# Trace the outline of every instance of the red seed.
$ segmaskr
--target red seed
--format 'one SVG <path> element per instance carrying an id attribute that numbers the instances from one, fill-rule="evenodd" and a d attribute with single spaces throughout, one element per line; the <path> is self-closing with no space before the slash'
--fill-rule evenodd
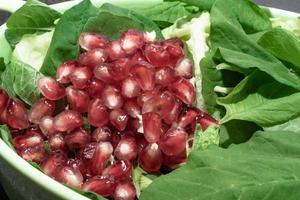
<path id="1" fill-rule="evenodd" d="M 146 62 L 137 62 L 132 68 L 131 72 L 133 76 L 138 83 L 142 90 L 147 91 L 153 90 L 155 86 L 155 72 L 154 67 L 150 64 Z"/>
<path id="2" fill-rule="evenodd" d="M 98 144 L 99 143 L 93 143 L 95 142 L 87 144 L 78 154 L 77 153 L 79 159 L 83 159 L 85 161 L 92 159 L 93 155 Z"/>
<path id="3" fill-rule="evenodd" d="M 77 170 L 79 170 L 84 177 L 85 179 L 88 176 L 87 171 L 87 164 L 81 159 L 74 158 L 76 159 L 71 158 L 73 159 L 69 159 L 67 162 L 68 165 Z"/>
<path id="4" fill-rule="evenodd" d="M 49 176 L 52 177 L 54 177 L 55 173 L 60 166 L 62 166 L 67 160 L 67 155 L 61 150 L 55 150 L 57 151 L 53 151 L 49 157 L 42 163 L 41 167 L 44 173 Z"/>
<path id="5" fill-rule="evenodd" d="M 163 45 L 166 50 L 167 50 L 170 55 L 169 66 L 173 66 L 174 67 L 178 61 L 179 60 L 184 56 L 183 48 L 179 45 L 172 42 L 163 42 Z"/>
<path id="6" fill-rule="evenodd" d="M 170 53 L 160 44 L 158 43 L 150 43 L 145 46 L 145 52 L 144 50 L 145 56 L 150 63 L 157 67 L 162 67 L 169 66 L 171 62 L 171 57 Z"/>
<path id="7" fill-rule="evenodd" d="M 137 118 L 141 113 L 141 109 L 135 100 L 127 100 L 124 105 L 124 109 L 129 116 L 133 118 Z"/>
<path id="8" fill-rule="evenodd" d="M 184 43 L 178 38 L 170 38 L 172 39 L 168 39 L 163 41 L 163 45 L 167 45 L 171 46 L 170 45 L 179 47 L 184 48 Z"/>
<path id="9" fill-rule="evenodd" d="M 64 84 L 71 82 L 69 78 L 70 76 L 78 65 L 77 61 L 68 61 L 59 66 L 56 72 L 56 79 L 59 83 Z"/>
<path id="10" fill-rule="evenodd" d="M 66 110 L 57 115 L 54 119 L 54 129 L 60 132 L 72 131 L 74 129 L 82 126 L 83 124 L 83 119 L 81 115 L 76 111 L 70 110 Z"/>
<path id="11" fill-rule="evenodd" d="M 70 79 L 74 87 L 79 89 L 83 89 L 88 86 L 89 81 L 92 77 L 92 71 L 87 67 L 77 67 L 70 76 Z"/>
<path id="12" fill-rule="evenodd" d="M 105 105 L 110 109 L 117 109 L 122 107 L 123 103 L 123 99 L 121 95 L 119 90 L 117 88 L 110 85 L 107 85 L 103 91 L 102 95 L 102 99 L 103 99 Z"/>
<path id="13" fill-rule="evenodd" d="M 8 125 L 13 128 L 18 129 L 24 129 L 28 127 L 29 125 L 28 117 L 28 113 L 23 102 L 17 99 L 9 99 L 6 110 L 6 120 Z"/>
<path id="14" fill-rule="evenodd" d="M 91 69 L 93 69 L 98 65 L 105 62 L 108 56 L 106 50 L 99 48 L 97 48 L 81 54 L 79 57 L 79 62 L 81 65 L 89 67 Z"/>
<path id="15" fill-rule="evenodd" d="M 90 142 L 91 138 L 90 134 L 84 129 L 82 128 L 77 128 L 69 134 L 65 136 L 65 142 L 69 149 L 70 150 L 74 150 L 82 148 Z"/>
<path id="16" fill-rule="evenodd" d="M 144 43 L 144 35 L 142 32 L 135 30 L 130 29 L 122 33 L 121 40 L 120 38 L 121 44 L 121 46 L 128 55 L 131 55 L 136 52 L 139 48 L 143 47 Z"/>
<path id="17" fill-rule="evenodd" d="M 186 79 L 180 78 L 177 80 L 168 87 L 171 92 L 178 98 L 186 104 L 191 105 L 195 100 L 195 89 L 193 85 L 188 81 Z"/>
<path id="18" fill-rule="evenodd" d="M 187 141 L 188 135 L 184 130 L 175 128 L 171 128 L 164 134 L 162 136 L 159 143 L 159 146 L 163 153 L 169 156 L 172 156 L 180 154 L 181 152 L 185 150 Z"/>
<path id="19" fill-rule="evenodd" d="M 199 111 L 198 110 L 193 108 L 189 108 L 183 115 L 183 116 L 180 117 L 178 123 L 178 127 L 183 129 L 184 128 L 191 124 L 191 123 L 195 122 L 198 115 L 199 115 Z"/>
<path id="20" fill-rule="evenodd" d="M 146 140 L 150 143 L 154 143 L 158 142 L 163 132 L 162 131 L 162 124 L 160 115 L 156 113 L 153 112 L 149 112 L 142 115 L 143 119 L 143 124 L 144 136 Z"/>
<path id="21" fill-rule="evenodd" d="M 123 160 L 131 161 L 135 159 L 137 157 L 138 149 L 135 138 L 130 136 L 126 136 L 122 138 L 121 139 L 118 144 L 115 150 L 114 154 L 118 159 Z"/>
<path id="22" fill-rule="evenodd" d="M 31 161 L 35 162 L 40 163 L 47 157 L 47 152 L 45 150 L 43 145 L 36 145 L 38 146 L 33 146 L 25 149 L 20 152 L 20 156 L 27 161 Z"/>
<path id="23" fill-rule="evenodd" d="M 86 88 L 87 94 L 88 92 L 89 96 L 97 98 L 101 98 L 101 95 L 103 90 L 105 86 L 105 83 L 98 79 L 94 78 L 89 82 L 89 83 L 87 87 Z"/>
<path id="24" fill-rule="evenodd" d="M 98 79 L 103 81 L 104 82 L 110 82 L 112 78 L 112 76 L 109 71 L 109 69 L 111 66 L 112 65 L 105 63 L 104 63 L 97 65 L 94 69 L 94 76 Z"/>
<path id="25" fill-rule="evenodd" d="M 147 61 L 147 60 L 142 51 L 141 50 L 137 50 L 135 54 L 131 57 L 131 62 L 132 64 L 136 64 L 137 62 L 146 61 Z"/>
<path id="26" fill-rule="evenodd" d="M 133 131 L 137 131 L 141 126 L 140 120 L 136 118 L 129 118 L 126 129 L 129 130 Z"/>
<path id="27" fill-rule="evenodd" d="M 127 125 L 128 119 L 129 118 L 125 111 L 124 111 L 120 109 L 115 109 L 110 112 L 109 118 L 112 125 L 120 131 L 126 130 L 125 129 Z"/>
<path id="28" fill-rule="evenodd" d="M 49 77 L 43 77 L 39 79 L 38 85 L 39 89 L 43 96 L 50 100 L 56 101 L 57 100 L 62 99 L 65 95 L 65 88 L 56 81 L 53 79 Z"/>
<path id="29" fill-rule="evenodd" d="M 208 114 L 203 112 L 201 112 L 198 117 L 197 121 L 201 126 L 202 131 L 204 131 L 210 126 L 214 126 L 218 125 L 218 121 Z"/>
<path id="30" fill-rule="evenodd" d="M 55 109 L 55 102 L 49 100 L 45 98 L 42 98 L 33 104 L 28 114 L 29 121 L 33 123 L 38 124 L 42 118 L 46 116 L 50 116 L 54 113 Z"/>
<path id="31" fill-rule="evenodd" d="M 90 103 L 88 111 L 88 120 L 91 125 L 97 127 L 101 127 L 109 122 L 109 114 L 107 109 L 104 105 L 102 100 L 98 98 L 94 99 L 90 102 Z"/>
<path id="32" fill-rule="evenodd" d="M 87 51 L 89 51 L 93 49 L 101 48 L 105 48 L 108 44 L 109 43 L 108 39 L 104 36 L 96 33 L 88 32 L 84 32 L 83 34 L 82 32 L 79 38 L 79 44 L 81 48 Z"/>
<path id="33" fill-rule="evenodd" d="M 118 183 L 115 189 L 113 196 L 115 200 L 135 200 L 136 198 L 136 190 L 134 186 L 130 181 L 127 180 L 120 183 Z"/>
<path id="34" fill-rule="evenodd" d="M 95 142 L 106 141 L 110 141 L 112 136 L 112 132 L 110 128 L 106 126 L 101 126 L 103 127 L 100 127 L 94 130 L 92 134 L 92 140 Z"/>
<path id="35" fill-rule="evenodd" d="M 164 155 L 164 158 L 163 165 L 171 169 L 176 169 L 181 164 L 185 162 L 186 162 L 187 158 L 187 153 L 185 149 L 184 151 L 179 154 L 174 156 L 170 156 Z"/>
<path id="36" fill-rule="evenodd" d="M 122 58 L 124 58 L 126 56 L 126 52 L 124 50 L 121 46 L 121 42 L 118 40 L 114 41 L 112 41 L 108 46 L 106 50 L 107 50 L 109 59 L 112 60 L 116 60 Z"/>
<path id="37" fill-rule="evenodd" d="M 2 89 L 0 87 L 0 114 L 2 114 L 5 109 L 9 98 L 7 93 Z"/>
<path id="38" fill-rule="evenodd" d="M 122 160 L 119 160 L 114 164 L 105 168 L 102 173 L 103 176 L 108 176 L 112 177 L 117 181 L 118 181 L 130 178 L 132 174 L 132 165 L 130 162 Z"/>
<path id="39" fill-rule="evenodd" d="M 62 149 L 60 150 L 65 150 L 66 148 L 66 144 L 64 140 L 64 138 L 62 134 L 56 133 L 58 134 L 51 135 L 48 140 L 48 142 L 50 146 L 52 151 L 55 150 Z"/>
<path id="40" fill-rule="evenodd" d="M 138 147 L 138 154 L 140 154 L 145 147 L 148 146 L 149 143 L 147 141 L 144 136 L 144 134 L 140 133 L 136 133 L 136 134 L 135 136 Z"/>
<path id="41" fill-rule="evenodd" d="M 54 125 L 54 120 L 53 118 L 49 116 L 46 116 L 44 117 L 40 120 L 39 127 L 44 135 L 47 137 L 49 137 L 53 134 L 57 132 L 56 131 Z"/>
<path id="42" fill-rule="evenodd" d="M 160 87 L 156 87 L 155 89 L 151 91 L 147 91 L 143 93 L 137 97 L 137 101 L 138 105 L 142 107 L 145 102 L 154 97 L 158 95 L 159 95 L 161 87 L 160 89 Z"/>
<path id="43" fill-rule="evenodd" d="M 166 86 L 170 84 L 174 81 L 175 81 L 176 77 L 175 72 L 172 68 L 168 67 L 164 67 L 162 68 L 158 68 L 156 72 L 155 77 L 156 83 L 162 85 L 162 86 Z"/>
<path id="44" fill-rule="evenodd" d="M 18 151 L 23 150 L 27 148 L 43 144 L 44 141 L 41 135 L 33 132 L 27 132 L 23 135 L 18 136 L 13 139 L 13 144 L 14 148 L 18 150 Z"/>
<path id="45" fill-rule="evenodd" d="M 55 176 L 56 180 L 64 184 L 66 184 L 70 186 L 76 187 L 80 187 L 82 185 L 83 181 L 83 177 L 79 169 L 75 169 L 67 165 L 64 165 L 58 170 L 56 175 Z"/>
<path id="46" fill-rule="evenodd" d="M 175 71 L 177 76 L 180 76 L 184 78 L 189 79 L 193 77 L 193 63 L 190 59 L 186 58 L 182 58 L 184 59 L 179 60 L 176 65 L 175 67 Z"/>
<path id="47" fill-rule="evenodd" d="M 154 144 L 150 144 L 143 149 L 139 156 L 139 161 L 138 159 L 139 165 L 143 170 L 144 170 L 149 173 L 151 173 L 159 171 L 163 161 L 163 155 L 161 151 L 156 143 L 152 143 Z"/>
<path id="48" fill-rule="evenodd" d="M 109 66 L 108 71 L 111 76 L 115 81 L 119 81 L 123 80 L 128 76 L 131 66 L 130 60 L 127 58 L 121 58 L 111 63 L 110 68 Z"/>
<path id="49" fill-rule="evenodd" d="M 182 102 L 180 100 L 176 99 L 175 100 L 175 104 L 174 106 L 166 116 L 165 115 L 164 122 L 168 124 L 172 124 L 177 121 L 180 114 L 182 110 Z"/>
<path id="50" fill-rule="evenodd" d="M 82 186 L 82 190 L 94 192 L 104 197 L 108 197 L 108 196 L 112 195 L 115 189 L 115 182 L 113 179 L 113 178 L 105 176 L 94 176 L 86 181 Z"/>
<path id="51" fill-rule="evenodd" d="M 121 92 L 124 97 L 131 98 L 136 97 L 140 94 L 141 90 L 141 89 L 137 81 L 132 77 L 129 77 L 123 81 L 122 86 L 122 90 Z"/>
<path id="52" fill-rule="evenodd" d="M 67 99 L 71 109 L 77 111 L 81 113 L 87 112 L 88 110 L 89 103 L 90 99 L 87 93 L 86 92 L 75 88 L 71 86 L 70 86 L 66 89 L 66 93 Z"/>
<path id="53" fill-rule="evenodd" d="M 154 112 L 160 114 L 161 117 L 163 118 L 168 115 L 170 111 L 171 111 L 175 104 L 175 99 L 171 93 L 167 91 L 165 91 L 160 94 L 146 101 L 143 105 L 142 109 L 142 113 Z"/>
<path id="54" fill-rule="evenodd" d="M 91 160 L 90 161 L 90 168 L 91 174 L 96 175 L 100 175 L 105 167 L 108 161 L 112 155 L 113 151 L 113 147 L 111 143 L 109 142 L 99 142 L 96 147 Z"/>

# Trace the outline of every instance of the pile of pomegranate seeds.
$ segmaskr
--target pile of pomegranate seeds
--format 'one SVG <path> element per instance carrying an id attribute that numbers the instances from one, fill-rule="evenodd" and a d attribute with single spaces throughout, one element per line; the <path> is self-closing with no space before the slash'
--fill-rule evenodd
<path id="1" fill-rule="evenodd" d="M 82 33 L 79 39 L 79 43 L 84 52 L 80 55 L 78 60 L 65 62 L 57 69 L 56 80 L 50 77 L 44 77 L 39 80 L 39 88 L 43 98 L 34 103 L 29 112 L 20 100 L 9 98 L 5 91 L 0 90 L 0 103 L 1 121 L 10 127 L 13 138 L 13 144 L 18 153 L 25 159 L 39 163 L 45 173 L 59 182 L 85 190 L 95 192 L 105 197 L 112 197 L 117 200 L 130 200 L 136 198 L 136 191 L 131 179 L 133 168 L 139 166 L 148 173 L 157 173 L 162 168 L 173 169 L 186 160 L 186 155 L 189 138 L 193 138 L 196 124 L 200 123 L 203 129 L 216 122 L 212 117 L 192 107 L 195 97 L 195 90 L 191 80 L 193 62 L 184 56 L 183 45 L 182 41 L 176 38 L 162 41 L 148 41 L 147 34 L 134 30 L 129 30 L 124 32 L 119 40 L 113 41 L 108 41 L 105 36 L 94 33 Z M 50 146 L 51 151 L 47 150 L 44 145 Z M 86 125 L 91 125 L 90 129 L 85 129 Z"/>

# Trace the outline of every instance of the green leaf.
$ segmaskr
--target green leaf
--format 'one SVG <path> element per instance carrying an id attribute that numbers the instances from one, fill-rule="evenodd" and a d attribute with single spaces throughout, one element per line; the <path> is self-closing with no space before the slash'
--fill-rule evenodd
<path id="1" fill-rule="evenodd" d="M 190 5 L 198 7 L 202 10 L 210 11 L 210 10 L 215 2 L 217 0 L 176 0 L 175 1 L 179 1 L 187 4 Z M 174 1 L 174 0 L 166 0 L 169 1 Z"/>
<path id="2" fill-rule="evenodd" d="M 225 106 L 226 114 L 221 121 L 222 124 L 233 119 L 239 119 L 254 122 L 264 127 L 272 126 L 283 123 L 300 116 L 300 108 L 298 105 L 300 101 L 300 92 L 292 88 L 286 86 L 274 81 L 267 75 L 257 71 L 247 77 L 226 97 L 217 99 L 219 104 Z"/>
<path id="3" fill-rule="evenodd" d="M 119 38 L 121 33 L 126 30 L 131 29 L 135 29 L 150 32 L 154 30 L 158 38 L 163 38 L 159 28 L 157 27 L 155 23 L 148 19 L 134 12 L 134 11 L 123 8 L 118 7 L 107 3 L 100 7 L 99 11 L 96 16 L 90 18 L 87 22 L 84 28 L 84 32 L 96 32 L 102 34 L 106 36 L 112 40 Z"/>
<path id="4" fill-rule="evenodd" d="M 40 98 L 40 93 L 38 87 L 38 81 L 41 76 L 41 75 L 37 70 L 26 64 L 14 58 L 12 58 L 10 66 L 14 92 L 25 102 L 30 105 L 31 105 Z"/>
<path id="5" fill-rule="evenodd" d="M 65 185 L 67 187 L 84 196 L 92 200 L 104 200 L 106 199 L 93 192 L 84 191 L 77 188 L 71 187 L 73 186 Z"/>
<path id="6" fill-rule="evenodd" d="M 13 84 L 12 80 L 11 69 L 8 65 L 8 68 L 4 63 L 1 63 L 0 81 L 0 86 L 7 92 L 10 97 L 15 97 L 16 95 L 13 88 Z"/>
<path id="7" fill-rule="evenodd" d="M 277 28 L 264 33 L 258 41 L 258 44 L 264 48 L 278 58 L 285 61 L 289 62 L 293 64 L 293 70 L 295 70 L 300 76 L 300 40 L 292 33 L 283 29 Z"/>
<path id="8" fill-rule="evenodd" d="M 35 168 L 42 172 L 43 172 L 42 168 L 41 167 L 38 163 L 31 161 L 26 161 Z"/>
<path id="9" fill-rule="evenodd" d="M 26 2 L 27 3 L 11 15 L 6 24 L 7 25 L 7 29 L 5 33 L 6 38 L 9 42 L 13 48 L 21 39 L 23 35 L 27 34 L 31 34 L 39 32 L 44 32 L 51 31 L 52 27 L 54 27 L 54 21 L 60 17 L 60 13 L 48 7 L 47 5 L 35 0 L 31 0 Z"/>
<path id="10" fill-rule="evenodd" d="M 57 23 L 53 37 L 45 59 L 42 66 L 40 71 L 45 75 L 50 76 L 55 76 L 55 73 L 58 66 L 65 61 L 69 60 L 76 59 L 79 53 L 80 49 L 77 43 L 79 36 L 83 29 L 88 19 L 96 14 L 97 10 L 91 3 L 89 0 L 85 0 L 65 12 Z"/>
<path id="11" fill-rule="evenodd" d="M 11 149 L 15 150 L 12 142 L 12 138 L 8 127 L 5 125 L 0 125 L 0 137 Z"/>
<path id="12" fill-rule="evenodd" d="M 272 23 L 273 27 L 280 27 L 286 30 L 293 32 L 296 36 L 300 38 L 300 17 L 296 18 L 288 19 L 274 18 L 272 19 Z"/>
<path id="13" fill-rule="evenodd" d="M 220 127 L 214 126 L 209 126 L 207 130 L 203 131 L 202 130 L 200 125 L 199 124 L 196 128 L 195 136 L 194 137 L 192 149 L 195 150 L 203 150 L 207 148 L 211 145 L 219 145 L 220 137 L 219 133 L 220 129 Z"/>
<path id="14" fill-rule="evenodd" d="M 154 199 L 175 200 L 207 199 L 216 200 L 226 200 L 241 199 L 245 200 L 262 199 L 267 200 L 296 199 L 300 196 L 300 192 L 298 189 L 300 185 L 300 173 L 299 169 L 300 165 L 299 159 L 300 147 L 296 141 L 300 141 L 300 134 L 294 132 L 278 131 L 276 132 L 257 132 L 248 143 L 236 145 L 231 145 L 228 149 L 224 149 L 213 146 L 203 151 L 195 151 L 190 154 L 189 159 L 186 165 L 171 173 L 158 178 L 140 195 L 140 200 L 150 200 Z"/>
<path id="15" fill-rule="evenodd" d="M 288 121 L 288 122 L 274 126 L 270 127 L 264 128 L 264 130 L 269 131 L 277 131 L 282 130 L 287 131 L 291 131 L 295 132 L 300 133 L 300 117 L 293 119 Z"/>
<path id="16" fill-rule="evenodd" d="M 44 150 L 45 148 L 46 152 L 51 153 L 52 149 L 51 151 L 51 147 L 48 141 L 48 140 L 44 142 Z"/>

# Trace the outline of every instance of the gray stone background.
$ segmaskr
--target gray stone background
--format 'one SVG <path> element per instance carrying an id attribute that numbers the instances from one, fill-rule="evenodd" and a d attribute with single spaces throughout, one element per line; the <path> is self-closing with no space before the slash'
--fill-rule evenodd
<path id="1" fill-rule="evenodd" d="M 300 0 L 255 0 L 253 1 L 261 5 L 273 7 L 283 9 L 292 11 L 300 13 Z M 0 25 L 4 23 L 8 16 L 9 16 L 8 13 L 0 12 Z M 8 199 L 3 190 L 0 184 L 0 199 L 3 200 L 8 200 Z M 41 0 L 44 2 L 48 3 L 48 4 L 60 2 L 65 1 L 63 0 Z M 227 0 L 223 0 L 225 1 Z"/>

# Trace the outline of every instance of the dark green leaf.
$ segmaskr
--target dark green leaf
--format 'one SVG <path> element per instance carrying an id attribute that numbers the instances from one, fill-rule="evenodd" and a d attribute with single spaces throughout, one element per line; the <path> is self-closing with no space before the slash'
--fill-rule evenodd
<path id="1" fill-rule="evenodd" d="M 26 161 L 35 168 L 42 172 L 43 172 L 42 168 L 41 167 L 38 163 L 31 161 Z"/>
<path id="2" fill-rule="evenodd" d="M 186 3 L 186 4 L 198 7 L 202 10 L 206 10 L 209 11 L 212 7 L 216 0 L 166 0 L 169 1 L 178 1 Z"/>
<path id="3" fill-rule="evenodd" d="M 32 34 L 37 32 L 41 32 L 50 31 L 52 26 L 54 28 L 54 21 L 60 17 L 60 13 L 48 7 L 47 5 L 35 0 L 30 0 L 12 15 L 7 22 L 7 29 L 5 33 L 6 38 L 13 47 L 20 41 L 23 35 L 28 34 Z"/>
<path id="4" fill-rule="evenodd" d="M 15 150 L 12 142 L 12 139 L 9 128 L 5 125 L 0 125 L 0 137 L 11 149 Z"/>
<path id="5" fill-rule="evenodd" d="M 48 141 L 48 140 L 44 142 L 44 150 L 45 148 L 46 152 L 51 153 L 52 149 L 51 151 L 51 147 Z"/>
<path id="6" fill-rule="evenodd" d="M 54 34 L 44 62 L 40 71 L 45 75 L 54 76 L 57 68 L 60 64 L 67 60 L 76 59 L 80 51 L 79 47 L 77 43 L 79 36 L 83 29 L 88 19 L 96 14 L 97 10 L 91 3 L 89 0 L 85 0 L 68 10 L 63 14 L 56 26 Z"/>
<path id="7" fill-rule="evenodd" d="M 300 147 L 296 141 L 300 141 L 300 133 L 280 131 L 276 132 L 257 132 L 248 143 L 230 146 L 227 150 L 213 146 L 203 151 L 195 151 L 190 154 L 189 160 L 186 165 L 171 173 L 158 178 L 140 195 L 140 200 L 150 200 L 154 199 L 175 200 L 207 199 L 214 200 L 226 200 L 241 199 L 245 200 L 262 199 L 266 200 L 297 199 L 300 195 L 299 186 L 300 188 L 300 171 L 298 170 L 300 166 L 299 156 L 300 152 Z"/>

